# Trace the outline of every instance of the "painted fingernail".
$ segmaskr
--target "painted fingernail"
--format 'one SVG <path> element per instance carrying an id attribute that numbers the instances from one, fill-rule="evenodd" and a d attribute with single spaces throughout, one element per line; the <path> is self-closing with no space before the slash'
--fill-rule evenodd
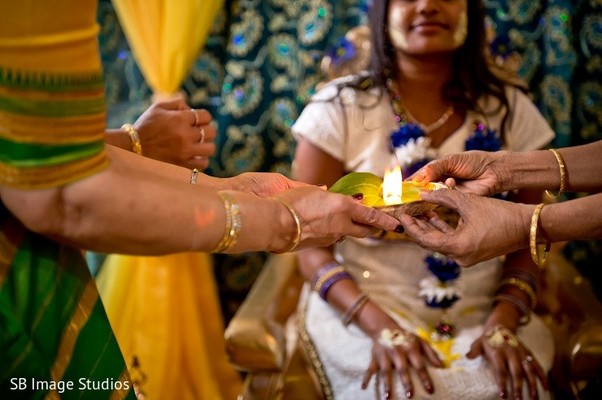
<path id="1" fill-rule="evenodd" d="M 514 400 L 522 400 L 522 397 L 519 395 L 515 395 L 514 398 Z"/>
<path id="2" fill-rule="evenodd" d="M 428 383 L 426 385 L 425 383 L 425 388 L 429 394 L 432 394 L 434 391 L 434 389 L 432 385 Z"/>
<path id="3" fill-rule="evenodd" d="M 413 397 L 413 392 L 410 390 L 408 390 L 405 395 L 408 399 Z"/>
<path id="4" fill-rule="evenodd" d="M 499 393 L 499 397 L 503 399 L 506 399 L 507 395 L 505 391 L 501 390 Z"/>
<path id="5" fill-rule="evenodd" d="M 364 196 L 363 193 L 355 193 L 357 194 L 353 194 L 352 197 L 356 200 L 362 200 Z"/>
<path id="6" fill-rule="evenodd" d="M 394 231 L 397 233 L 404 233 L 405 229 L 404 229 L 403 225 L 398 225 L 395 229 Z"/>
<path id="7" fill-rule="evenodd" d="M 384 395 L 385 399 L 388 399 L 386 400 L 390 399 L 390 392 L 388 391 L 386 391 Z"/>
<path id="8" fill-rule="evenodd" d="M 364 390 L 366 389 L 367 385 L 364 381 L 361 385 L 361 389 Z"/>

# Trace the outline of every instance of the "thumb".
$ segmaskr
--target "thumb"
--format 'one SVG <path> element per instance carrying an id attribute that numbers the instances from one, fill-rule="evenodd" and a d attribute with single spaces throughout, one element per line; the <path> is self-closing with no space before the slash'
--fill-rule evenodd
<path id="1" fill-rule="evenodd" d="M 413 174 L 410 178 L 415 181 L 424 183 L 440 181 L 441 179 L 449 169 L 447 163 L 445 159 L 440 159 L 438 160 L 433 160 Z"/>
<path id="2" fill-rule="evenodd" d="M 470 350 L 465 356 L 469 359 L 473 359 L 482 354 L 483 350 L 482 344 L 480 339 L 479 339 L 472 343 Z"/>
<path id="3" fill-rule="evenodd" d="M 439 189 L 432 191 L 420 191 L 420 197 L 424 200 L 433 203 L 445 206 L 445 207 L 459 211 L 463 204 L 467 203 L 467 198 L 466 194 L 461 192 L 457 190 L 447 189 Z"/>

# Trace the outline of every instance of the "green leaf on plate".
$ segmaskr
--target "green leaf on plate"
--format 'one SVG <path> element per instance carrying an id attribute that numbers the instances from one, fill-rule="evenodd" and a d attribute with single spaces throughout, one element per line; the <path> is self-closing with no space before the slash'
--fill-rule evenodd
<path id="1" fill-rule="evenodd" d="M 367 172 L 352 172 L 339 179 L 335 184 L 330 187 L 329 191 L 346 195 L 352 195 L 362 193 L 363 195 L 362 204 L 372 207 L 377 207 L 384 206 L 385 204 L 382 198 L 382 179 L 374 174 Z"/>

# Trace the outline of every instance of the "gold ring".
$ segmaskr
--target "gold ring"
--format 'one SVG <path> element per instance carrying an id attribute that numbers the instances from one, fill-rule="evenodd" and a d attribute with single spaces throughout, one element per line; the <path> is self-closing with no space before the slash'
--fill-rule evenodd
<path id="1" fill-rule="evenodd" d="M 485 337 L 488 337 L 487 342 L 493 347 L 499 348 L 500 347 L 507 344 L 511 347 L 517 347 L 519 343 L 517 338 L 515 334 L 506 328 L 500 325 L 496 325 L 492 330 L 485 334 Z"/>
<path id="2" fill-rule="evenodd" d="M 521 362 L 522 366 L 525 367 L 534 360 L 532 356 L 531 355 L 527 355 Z"/>
<path id="3" fill-rule="evenodd" d="M 194 121 L 193 126 L 197 126 L 198 122 L 198 117 L 196 111 L 196 110 L 191 108 L 190 111 L 193 113 L 194 117 Z"/>
<path id="4" fill-rule="evenodd" d="M 386 328 L 381 330 L 378 341 L 378 343 L 384 346 L 389 348 L 393 348 L 396 346 L 405 346 L 409 344 L 412 339 L 411 335 L 406 332 L 402 330 L 398 329 L 391 330 L 391 329 Z"/>

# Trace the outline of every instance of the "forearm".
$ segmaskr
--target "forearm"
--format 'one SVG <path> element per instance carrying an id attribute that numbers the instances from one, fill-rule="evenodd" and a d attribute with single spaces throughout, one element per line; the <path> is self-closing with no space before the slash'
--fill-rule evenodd
<path id="1" fill-rule="evenodd" d="M 544 206 L 541 212 L 539 220 L 541 237 L 553 242 L 585 239 L 602 238 L 602 193 L 591 195 L 582 198 Z"/>
<path id="2" fill-rule="evenodd" d="M 527 152 L 503 152 L 495 163 L 500 170 L 504 171 L 502 186 L 503 191 L 523 188 L 557 190 L 560 184 L 560 168 L 554 154 L 548 150 L 539 150 Z M 591 144 L 580 146 L 561 148 L 557 150 L 563 158 L 567 170 L 565 191 L 594 191 L 602 189 L 602 157 L 598 157 L 602 150 L 602 140 Z"/>
<path id="3" fill-rule="evenodd" d="M 32 230 L 87 249 L 106 252 L 146 255 L 154 255 L 185 251 L 210 251 L 215 248 L 224 234 L 226 216 L 223 202 L 214 190 L 197 185 L 179 182 L 114 163 L 107 170 L 61 188 L 41 191 L 21 191 L 2 187 L 2 200 L 9 209 Z M 286 209 L 275 201 L 237 192 L 232 196 L 240 207 L 242 228 L 237 242 L 230 251 L 280 250 L 288 246 L 291 234 L 282 226 L 292 225 Z M 265 224 L 261 215 L 274 215 L 274 224 Z"/>
<path id="4" fill-rule="evenodd" d="M 132 151 L 132 142 L 128 133 L 123 130 L 119 129 L 105 129 L 105 143 L 115 146 L 128 151 Z"/>
<path id="5" fill-rule="evenodd" d="M 579 146 L 562 148 L 558 149 L 564 160 L 567 168 L 567 191 L 580 191 L 589 192 L 602 190 L 602 140 L 590 144 Z"/>
<path id="6" fill-rule="evenodd" d="M 189 183 L 192 176 L 192 170 L 190 169 L 140 156 L 133 153 L 111 145 L 106 146 L 108 154 L 114 162 L 142 172 L 158 175 L 182 183 Z M 197 185 L 215 189 L 236 189 L 231 184 L 232 178 L 227 178 L 223 179 L 212 177 L 201 172 L 197 172 Z"/>
<path id="7" fill-rule="evenodd" d="M 336 281 L 325 293 L 325 299 L 333 309 L 338 310 L 341 315 L 351 308 L 355 302 L 362 293 L 355 281 L 347 278 Z M 308 248 L 298 252 L 299 267 L 303 276 L 307 281 L 311 281 L 316 275 L 320 273 L 322 268 L 326 267 L 330 263 L 336 263 L 333 253 L 332 248 Z M 355 314 L 355 320 L 359 323 L 358 319 L 363 308 L 367 306 L 367 304 Z"/>

